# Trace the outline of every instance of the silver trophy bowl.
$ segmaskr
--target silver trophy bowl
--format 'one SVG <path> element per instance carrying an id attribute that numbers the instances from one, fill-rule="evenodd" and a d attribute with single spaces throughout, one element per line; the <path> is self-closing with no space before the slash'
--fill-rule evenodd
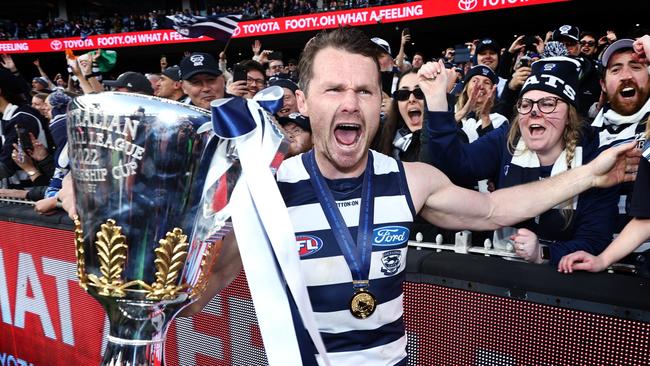
<path id="1" fill-rule="evenodd" d="M 200 295 L 205 287 L 210 266 L 218 254 L 225 223 L 216 222 L 203 206 L 212 207 L 213 196 L 205 195 L 203 187 L 209 158 L 204 155 L 208 138 L 197 130 L 211 119 L 207 111 L 162 99 L 134 94 L 108 92 L 77 97 L 71 104 L 67 115 L 68 149 L 78 217 L 75 221 L 75 235 L 77 258 L 77 272 L 81 286 L 102 304 L 109 318 L 110 331 L 102 365 L 160 365 L 164 363 L 163 356 L 165 333 L 172 319 L 182 308 Z"/>

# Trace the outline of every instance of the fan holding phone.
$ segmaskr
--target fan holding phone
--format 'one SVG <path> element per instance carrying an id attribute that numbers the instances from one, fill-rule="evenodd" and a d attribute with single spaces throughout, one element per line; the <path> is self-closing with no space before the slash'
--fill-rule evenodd
<path id="1" fill-rule="evenodd" d="M 245 60 L 233 66 L 233 81 L 227 85 L 227 93 L 231 95 L 243 97 L 249 99 L 255 96 L 258 92 L 266 87 L 265 71 L 263 67 L 259 62 L 252 60 Z"/>

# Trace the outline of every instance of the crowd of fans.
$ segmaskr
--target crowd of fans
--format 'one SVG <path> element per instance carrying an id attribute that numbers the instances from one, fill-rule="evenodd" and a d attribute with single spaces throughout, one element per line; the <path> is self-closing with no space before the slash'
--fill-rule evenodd
<path id="1" fill-rule="evenodd" d="M 342 10 L 372 6 L 376 6 L 402 2 L 397 0 L 367 0 L 323 1 L 322 6 L 318 7 L 318 1 L 312 0 L 259 0 L 255 1 L 245 1 L 240 4 L 218 5 L 207 9 L 195 10 L 186 9 L 182 10 L 168 9 L 156 10 L 139 14 L 93 14 L 85 15 L 66 20 L 58 18 L 52 19 L 39 19 L 32 22 L 16 22 L 0 23 L 0 40 L 75 37 L 86 37 L 93 34 L 97 35 L 172 28 L 165 16 L 178 14 L 206 16 L 211 15 L 242 14 L 242 20 L 250 20 L 300 15 L 319 12 Z"/>
<path id="2" fill-rule="evenodd" d="M 520 36 L 503 48 L 497 40 L 487 38 L 467 41 L 468 55 L 457 55 L 461 50 L 451 47 L 441 50 L 438 58 L 448 70 L 447 101 L 452 119 L 446 120 L 427 112 L 418 72 L 426 62 L 423 54 L 436 53 L 431 50 L 406 54 L 406 46 L 413 40 L 408 32 L 402 32 L 399 48 L 379 38 L 372 39 L 378 49 L 384 91 L 380 127 L 371 148 L 403 161 L 423 161 L 438 167 L 458 185 L 485 192 L 544 178 L 586 163 L 606 147 L 629 138 L 642 138 L 646 128 L 640 119 L 623 118 L 649 109 L 647 59 L 631 59 L 634 72 L 645 72 L 645 84 L 631 76 L 621 85 L 608 86 L 613 55 L 618 49 L 630 51 L 633 44 L 610 31 L 601 33 L 581 32 L 576 26 L 565 25 L 557 29 L 531 36 Z M 19 110 L 33 117 L 21 122 L 28 139 L 21 142 L 31 149 L 18 148 L 19 132 L 12 130 L 5 136 L 0 167 L 0 176 L 6 180 L 1 194 L 37 200 L 37 212 L 48 212 L 57 208 L 57 195 L 69 167 L 55 165 L 66 136 L 61 131 L 64 106 L 75 95 L 112 90 L 153 95 L 208 109 L 210 101 L 229 95 L 251 98 L 267 86 L 281 86 L 284 91 L 284 107 L 275 114 L 291 142 L 290 155 L 297 155 L 312 147 L 310 121 L 298 112 L 297 92 L 303 88 L 295 59 L 283 59 L 256 40 L 251 44 L 251 57 L 244 60 L 227 60 L 224 52 L 217 57 L 203 53 L 188 54 L 176 65 L 169 65 L 165 58 L 161 59 L 160 68 L 124 73 L 115 80 L 103 80 L 93 65 L 100 52 L 85 58 L 68 59 L 72 71 L 65 79 L 65 69 L 52 78 L 35 62 L 39 72 L 28 86 L 10 56 L 4 55 L 0 92 L 10 109 L 4 109 L 4 118 L 17 115 Z M 628 222 L 625 199 L 631 197 L 631 184 L 611 190 L 590 190 L 532 220 L 521 223 L 520 228 L 504 237 L 503 233 L 475 233 L 475 244 L 486 238 L 524 243 L 512 249 L 524 260 L 537 263 L 545 261 L 557 265 L 563 257 L 579 250 L 596 256 L 606 248 L 614 233 L 621 232 Z M 438 234 L 442 234 L 447 242 L 454 242 L 452 235 L 417 218 L 413 234 L 422 233 L 425 241 L 435 241 Z M 128 27 L 153 26 L 155 15 L 138 17 L 115 18 L 107 23 L 116 31 L 130 22 Z M 551 114 L 557 111 L 563 112 L 554 125 L 529 121 L 543 114 Z M 538 87 L 544 69 L 554 78 L 553 87 Z M 553 138 L 543 144 L 536 140 L 553 130 Z M 529 161 L 514 163 L 525 150 Z M 30 95 L 31 107 L 24 104 L 21 95 Z M 601 138 L 604 130 L 611 135 L 606 141 Z M 199 67 L 191 60 L 202 59 Z M 629 106 L 630 97 L 637 101 Z"/>

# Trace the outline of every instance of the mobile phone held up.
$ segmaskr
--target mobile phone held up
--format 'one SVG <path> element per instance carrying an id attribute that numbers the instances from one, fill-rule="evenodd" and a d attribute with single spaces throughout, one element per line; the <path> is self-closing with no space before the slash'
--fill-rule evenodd
<path id="1" fill-rule="evenodd" d="M 247 77 L 247 71 L 245 67 L 241 65 L 237 64 L 235 64 L 233 68 L 233 80 L 234 82 L 239 81 L 246 81 Z"/>
<path id="2" fill-rule="evenodd" d="M 17 138 L 17 145 L 23 149 L 23 151 L 33 150 L 31 139 L 27 130 L 17 123 L 15 126 L 16 130 Z"/>

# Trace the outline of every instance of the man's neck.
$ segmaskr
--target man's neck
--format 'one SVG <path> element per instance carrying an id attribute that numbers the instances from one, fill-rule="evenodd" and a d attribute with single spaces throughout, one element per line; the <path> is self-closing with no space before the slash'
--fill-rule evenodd
<path id="1" fill-rule="evenodd" d="M 324 177 L 331 180 L 335 179 L 354 178 L 361 176 L 365 170 L 367 165 L 369 150 L 365 155 L 355 166 L 348 168 L 341 168 L 331 162 L 330 159 L 324 156 L 314 149 L 314 152 L 318 168 L 323 176 Z"/>

